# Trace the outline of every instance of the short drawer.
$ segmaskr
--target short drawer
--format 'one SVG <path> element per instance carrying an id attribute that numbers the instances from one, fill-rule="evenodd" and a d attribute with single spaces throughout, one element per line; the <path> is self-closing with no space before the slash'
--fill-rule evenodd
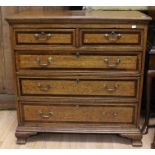
<path id="1" fill-rule="evenodd" d="M 71 97 L 78 96 L 88 96 L 115 97 L 131 97 L 135 98 L 137 95 L 137 89 L 138 85 L 137 83 L 137 79 L 130 79 L 126 80 L 122 79 L 96 79 L 98 78 L 92 79 L 86 79 L 82 77 L 72 77 L 70 78 L 53 78 L 47 79 L 41 78 L 43 79 L 35 78 L 20 78 L 19 80 L 21 92 L 22 97 L 23 96 L 73 96 Z"/>
<path id="2" fill-rule="evenodd" d="M 81 46 L 96 46 L 113 45 L 130 45 L 141 46 L 143 41 L 142 39 L 142 35 L 143 35 L 141 30 L 122 29 L 82 29 L 80 33 L 81 37 Z"/>
<path id="3" fill-rule="evenodd" d="M 22 105 L 23 107 L 23 117 L 25 122 L 34 122 L 32 121 L 39 122 L 45 122 L 43 123 L 50 122 L 76 122 L 87 123 L 85 122 L 92 123 L 133 123 L 135 110 L 133 106 L 106 106 L 102 105 L 102 106 L 82 105 L 46 105 L 44 104 L 40 105 L 34 104 L 32 105 Z"/>
<path id="4" fill-rule="evenodd" d="M 126 71 L 139 71 L 141 67 L 140 65 L 141 63 L 141 55 L 135 54 L 134 55 L 110 54 L 99 55 L 95 54 L 85 54 L 81 52 L 75 52 L 77 53 L 69 54 L 62 54 L 42 55 L 32 55 L 20 54 L 16 56 L 16 60 L 17 68 L 20 69 L 68 69 L 80 69 L 78 70 L 85 69 L 92 69 L 107 70 Z"/>
<path id="5" fill-rule="evenodd" d="M 63 46 L 67 45 L 71 46 L 74 46 L 75 44 L 75 30 L 73 29 L 20 29 L 15 31 L 15 36 L 16 46 L 23 45 L 42 45 L 51 45 L 56 46 L 54 45 Z"/>

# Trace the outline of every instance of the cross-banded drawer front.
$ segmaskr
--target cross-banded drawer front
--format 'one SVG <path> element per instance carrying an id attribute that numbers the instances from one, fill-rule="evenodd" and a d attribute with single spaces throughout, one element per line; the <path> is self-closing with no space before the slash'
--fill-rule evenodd
<path id="1" fill-rule="evenodd" d="M 42 55 L 32 55 L 20 54 L 16 56 L 16 60 L 17 68 L 20 69 L 68 69 L 96 69 L 107 70 L 126 71 L 139 71 L 140 69 L 141 59 L 141 55 L 122 55 L 116 54 L 118 55 L 110 54 L 99 55 L 95 54 L 85 54 L 81 52 L 76 52 L 72 54 L 62 54 Z"/>
<path id="2" fill-rule="evenodd" d="M 34 79 L 28 78 L 30 79 L 22 78 L 20 79 L 21 95 L 26 96 L 34 96 L 38 95 L 43 96 L 90 96 L 102 96 L 109 97 L 107 96 L 116 97 L 131 97 L 135 98 L 137 95 L 137 82 L 139 82 L 135 79 L 130 80 L 123 80 L 115 79 L 111 80 L 101 79 L 86 79 L 78 77 L 76 78 L 69 78 L 41 79 L 34 78 Z"/>
<path id="3" fill-rule="evenodd" d="M 141 30 L 123 29 L 82 29 L 80 33 L 81 33 L 81 46 L 93 46 L 100 45 L 98 46 L 109 45 L 128 45 L 132 45 L 141 46 L 143 41 L 142 40 L 142 32 Z"/>
<path id="4" fill-rule="evenodd" d="M 50 45 L 57 46 L 55 45 L 62 46 L 68 45 L 71 46 L 71 45 L 74 46 L 75 44 L 75 30 L 73 29 L 38 29 L 32 30 L 34 29 L 19 29 L 21 30 L 16 30 L 15 33 L 16 46 L 25 45 L 35 45 L 33 46 L 42 45 Z"/>
<path id="5" fill-rule="evenodd" d="M 23 105 L 23 113 L 24 121 L 27 122 L 34 122 L 32 121 L 39 122 L 77 122 L 102 123 L 133 123 L 134 119 L 134 114 L 135 110 L 133 106 L 102 106 L 82 105 L 83 106 L 75 105 L 49 105 L 47 106 L 43 104 L 41 105 L 33 104 L 35 105 Z"/>

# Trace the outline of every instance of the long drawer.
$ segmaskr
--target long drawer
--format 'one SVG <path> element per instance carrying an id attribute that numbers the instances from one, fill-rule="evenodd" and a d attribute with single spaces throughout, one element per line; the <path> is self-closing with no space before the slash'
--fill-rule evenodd
<path id="1" fill-rule="evenodd" d="M 80 45 L 83 46 L 98 46 L 109 45 L 111 46 L 124 45 L 141 46 L 143 42 L 142 37 L 143 34 L 141 30 L 127 29 L 81 29 L 80 33 L 81 37 L 81 41 Z"/>
<path id="2" fill-rule="evenodd" d="M 85 69 L 94 69 L 107 70 L 124 71 L 131 71 L 136 72 L 140 71 L 141 67 L 141 55 L 136 53 L 134 54 L 96 54 L 92 52 L 88 54 L 86 53 L 78 52 L 74 52 L 76 53 L 66 54 L 41 54 L 17 54 L 16 57 L 16 62 L 17 68 L 18 70 L 23 69 L 80 69 L 78 70 Z"/>
<path id="3" fill-rule="evenodd" d="M 30 104 L 32 105 L 26 104 L 22 105 L 23 115 L 24 122 L 51 122 L 81 122 L 96 123 L 129 123 L 129 124 L 134 122 L 134 118 L 135 108 L 134 106 L 118 106 L 114 105 L 110 106 L 104 105 L 100 106 L 84 105 L 50 105 L 40 104 L 34 103 L 36 104 Z"/>
<path id="4" fill-rule="evenodd" d="M 55 77 L 51 78 L 19 78 L 20 95 L 23 96 L 90 96 L 111 97 L 122 97 L 127 98 L 125 97 L 136 98 L 138 93 L 137 87 L 138 89 L 138 79 L 124 79 L 126 78 L 119 79 L 113 78 L 115 79 L 108 79 L 83 77 L 68 77 L 60 78 Z"/>

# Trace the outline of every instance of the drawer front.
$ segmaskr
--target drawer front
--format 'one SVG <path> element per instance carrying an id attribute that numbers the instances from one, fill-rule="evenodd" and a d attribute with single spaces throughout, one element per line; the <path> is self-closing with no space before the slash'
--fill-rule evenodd
<path id="1" fill-rule="evenodd" d="M 86 30 L 85 29 L 81 30 L 81 46 L 86 46 L 107 45 L 140 45 L 138 46 L 142 45 L 142 32 L 139 30 L 132 30 L 114 29 L 90 29 Z"/>
<path id="2" fill-rule="evenodd" d="M 104 106 L 96 106 L 82 105 L 78 106 L 72 105 L 42 105 L 38 105 L 34 104 L 36 105 L 23 105 L 23 113 L 24 121 L 26 122 L 30 122 L 34 121 L 39 122 L 81 122 L 95 123 L 93 122 L 100 123 L 133 123 L 134 115 L 134 107 L 130 106 Z"/>
<path id="3" fill-rule="evenodd" d="M 118 71 L 116 70 L 127 71 L 139 71 L 140 67 L 141 60 L 141 56 L 139 55 L 119 55 L 109 54 L 101 55 L 89 54 L 85 54 L 77 52 L 77 53 L 65 55 L 65 54 L 40 55 L 23 55 L 25 54 L 17 55 L 16 63 L 19 70 L 20 69 L 45 69 L 43 68 L 50 69 L 100 69 L 105 70 L 112 69 Z"/>
<path id="4" fill-rule="evenodd" d="M 15 33 L 15 38 L 17 47 L 19 45 L 56 45 L 60 46 L 69 45 L 74 45 L 75 43 L 75 30 L 73 29 L 40 29 L 36 30 L 30 29 L 22 30 L 16 30 Z"/>
<path id="5" fill-rule="evenodd" d="M 116 79 L 110 80 L 98 79 L 94 79 L 74 78 L 71 79 L 67 78 L 62 79 L 64 78 L 58 79 L 60 78 L 50 79 L 37 79 L 39 78 L 27 79 L 22 78 L 18 81 L 20 81 L 21 95 L 26 96 L 53 96 L 92 96 L 119 97 L 136 97 L 137 91 L 137 80 L 122 80 Z"/>

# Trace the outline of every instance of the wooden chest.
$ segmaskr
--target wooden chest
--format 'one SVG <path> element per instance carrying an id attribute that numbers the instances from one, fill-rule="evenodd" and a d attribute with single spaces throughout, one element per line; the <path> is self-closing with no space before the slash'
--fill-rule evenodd
<path id="1" fill-rule="evenodd" d="M 147 28 L 147 24 L 150 19 L 148 16 L 136 11 L 56 11 L 54 12 L 27 12 L 18 14 L 7 18 L 10 24 L 13 53 L 17 91 L 17 102 L 18 126 L 16 131 L 17 143 L 25 143 L 28 137 L 39 132 L 82 133 L 114 133 L 131 139 L 134 145 L 141 145 L 141 140 L 142 136 L 139 127 L 140 110 L 142 93 L 145 56 L 146 50 Z"/>

